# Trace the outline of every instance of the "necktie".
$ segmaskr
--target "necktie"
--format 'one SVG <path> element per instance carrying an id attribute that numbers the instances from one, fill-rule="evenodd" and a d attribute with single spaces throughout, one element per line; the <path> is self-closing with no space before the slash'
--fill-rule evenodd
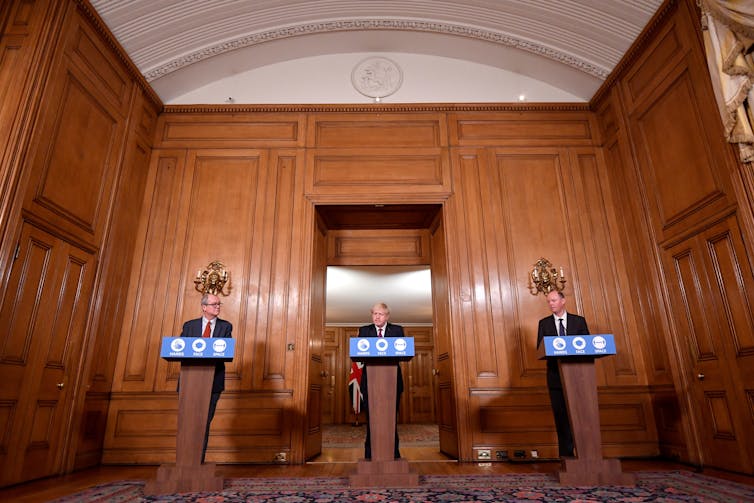
<path id="1" fill-rule="evenodd" d="M 383 330 L 382 328 L 378 328 L 378 337 L 383 337 Z"/>
<path id="2" fill-rule="evenodd" d="M 563 337 L 566 336 L 566 333 L 562 318 L 560 318 L 558 319 L 559 323 L 559 336 Z"/>
<path id="3" fill-rule="evenodd" d="M 207 338 L 209 338 L 211 335 L 211 324 L 212 323 L 208 322 L 205 327 L 202 337 Z"/>

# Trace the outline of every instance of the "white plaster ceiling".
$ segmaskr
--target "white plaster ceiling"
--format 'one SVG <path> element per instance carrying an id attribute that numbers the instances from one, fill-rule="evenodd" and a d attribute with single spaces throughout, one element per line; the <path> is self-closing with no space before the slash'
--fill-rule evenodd
<path id="1" fill-rule="evenodd" d="M 587 101 L 609 74 L 661 4 L 660 0 L 257 0 L 91 0 L 92 4 L 145 77 L 166 104 L 197 89 L 252 70 L 299 59 L 341 54 L 406 54 L 451 58 L 505 71 L 531 78 Z M 289 93 L 279 101 L 287 103 L 292 101 Z"/>

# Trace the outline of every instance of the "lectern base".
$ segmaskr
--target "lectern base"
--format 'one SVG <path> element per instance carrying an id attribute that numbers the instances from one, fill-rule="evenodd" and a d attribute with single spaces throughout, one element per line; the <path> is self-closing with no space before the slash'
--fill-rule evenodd
<path id="1" fill-rule="evenodd" d="M 144 489 L 144 495 L 169 494 L 188 492 L 213 491 L 222 491 L 224 484 L 223 478 L 216 475 L 216 465 L 211 463 L 193 466 L 162 465 L 158 468 L 156 478 L 147 482 Z"/>
<path id="2" fill-rule="evenodd" d="M 606 459 L 602 458 L 589 460 L 575 458 L 573 459 L 564 459 L 561 464 L 562 471 L 558 472 L 560 484 L 570 486 L 594 486 L 609 485 L 632 486 L 636 486 L 636 478 L 634 474 L 622 472 L 620 460 L 616 459 Z"/>
<path id="3" fill-rule="evenodd" d="M 419 480 L 419 475 L 410 471 L 409 463 L 404 459 L 396 459 L 387 461 L 375 461 L 359 460 L 357 467 L 357 472 L 349 476 L 349 482 L 352 487 L 386 487 L 401 488 L 414 487 L 418 486 Z"/>

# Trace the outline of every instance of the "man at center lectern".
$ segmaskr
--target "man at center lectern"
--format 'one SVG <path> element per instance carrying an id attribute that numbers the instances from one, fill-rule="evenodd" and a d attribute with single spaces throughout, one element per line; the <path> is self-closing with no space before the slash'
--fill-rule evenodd
<path id="1" fill-rule="evenodd" d="M 377 303 L 371 309 L 372 324 L 366 325 L 359 328 L 359 337 L 404 337 L 403 327 L 399 325 L 388 323 L 390 312 L 388 306 L 384 303 Z M 361 386 L 363 398 L 363 409 L 365 412 L 366 420 L 365 459 L 371 459 L 371 439 L 369 419 L 368 384 L 368 364 L 364 364 Z M 399 364 L 396 363 L 397 370 L 396 391 L 396 414 L 397 414 L 403 388 L 402 373 Z M 394 452 L 394 456 L 396 459 L 400 458 L 398 434 L 396 425 Z"/>
<path id="2" fill-rule="evenodd" d="M 221 304 L 219 297 L 212 294 L 204 294 L 201 300 L 202 317 L 184 322 L 181 337 L 207 337 L 216 338 L 221 337 L 228 338 L 232 337 L 232 323 L 218 318 Z M 201 462 L 204 464 L 210 428 L 210 424 L 213 418 L 220 395 L 224 390 L 225 376 L 225 363 L 220 361 L 216 363 L 204 438 Z"/>
<path id="3" fill-rule="evenodd" d="M 546 376 L 549 394 L 558 438 L 559 450 L 559 456 L 564 457 L 574 456 L 574 441 L 559 369 L 557 358 L 547 358 L 547 372 Z M 545 336 L 562 336 L 589 335 L 589 330 L 585 318 L 571 313 L 567 313 L 565 306 L 566 302 L 563 292 L 553 290 L 545 296 L 552 315 L 540 320 L 538 328 L 537 349 Z"/>

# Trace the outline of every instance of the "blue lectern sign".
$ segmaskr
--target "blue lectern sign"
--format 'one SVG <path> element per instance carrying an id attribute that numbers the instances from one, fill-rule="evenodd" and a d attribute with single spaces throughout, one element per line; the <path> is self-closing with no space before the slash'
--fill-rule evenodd
<path id="1" fill-rule="evenodd" d="M 414 351 L 414 337 L 385 337 L 381 338 L 377 337 L 356 337 L 350 339 L 350 357 L 354 359 L 380 357 L 397 357 L 399 358 L 415 356 Z"/>
<path id="2" fill-rule="evenodd" d="M 548 336 L 544 337 L 542 343 L 544 347 L 544 356 L 599 356 L 612 355 L 616 353 L 614 338 L 612 334 L 596 334 L 594 335 L 589 335 L 567 336 L 563 337 L 557 336 Z"/>
<path id="3" fill-rule="evenodd" d="M 169 337 L 163 337 L 160 356 L 167 360 L 204 359 L 225 360 L 229 361 L 233 359 L 235 346 L 235 339 L 231 338 L 215 338 Z"/>

